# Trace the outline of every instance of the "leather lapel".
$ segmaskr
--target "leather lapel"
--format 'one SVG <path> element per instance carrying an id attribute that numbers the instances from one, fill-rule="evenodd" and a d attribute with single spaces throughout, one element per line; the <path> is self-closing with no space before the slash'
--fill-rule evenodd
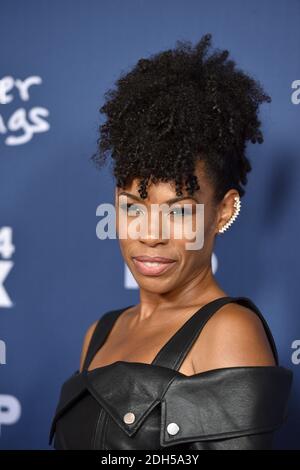
<path id="1" fill-rule="evenodd" d="M 190 376 L 186 376 L 176 371 L 161 366 L 130 362 L 118 361 L 112 364 L 90 371 L 76 372 L 63 384 L 58 405 L 52 423 L 49 441 L 51 443 L 57 419 L 71 407 L 88 390 L 111 417 L 124 431 L 128 436 L 132 436 L 138 429 L 155 406 L 161 403 L 161 424 L 160 439 L 162 447 L 189 441 L 201 441 L 247 435 L 275 429 L 281 425 L 287 414 L 287 404 L 292 381 L 292 371 L 281 366 L 241 367 L 221 368 Z M 172 436 L 168 432 L 169 423 L 176 423 L 179 427 L 178 433 Z M 125 413 L 133 412 L 135 417 L 133 423 L 129 424 L 124 421 Z"/>
<path id="2" fill-rule="evenodd" d="M 55 431 L 56 421 L 85 393 L 89 392 L 129 437 L 135 433 L 147 416 L 157 404 L 159 404 L 169 384 L 178 373 L 168 368 L 133 362 L 118 361 L 112 364 L 95 369 L 91 371 L 84 370 L 80 373 L 76 372 L 63 384 L 60 395 L 59 400 L 51 426 L 49 437 L 49 443 L 50 445 Z M 124 415 L 130 412 L 134 413 L 135 419 L 133 423 L 129 424 L 124 421 Z"/>
<path id="3" fill-rule="evenodd" d="M 117 362 L 89 372 L 84 375 L 85 384 L 89 391 L 112 418 L 125 432 L 129 436 L 135 433 L 145 419 L 155 406 L 160 403 L 165 392 L 170 383 L 179 373 L 170 369 L 163 367 L 134 362 L 117 361 Z M 125 413 L 134 413 L 135 420 L 130 424 L 126 423 L 124 420 Z"/>
<path id="4" fill-rule="evenodd" d="M 83 380 L 82 373 L 81 375 L 77 369 L 68 380 L 64 382 L 63 386 L 62 386 L 58 403 L 51 425 L 49 437 L 49 443 L 50 445 L 54 434 L 55 428 L 56 423 L 60 416 L 66 412 L 77 400 L 86 390 L 85 384 Z"/>
<path id="5" fill-rule="evenodd" d="M 162 420 L 160 440 L 162 446 L 166 446 L 191 441 L 201 441 L 239 436 L 270 431 L 279 427 L 286 418 L 288 397 L 290 392 L 292 377 L 292 371 L 280 366 L 247 366 L 216 369 L 188 377 L 182 376 L 176 377 L 168 389 L 162 402 Z M 169 423 L 176 423 L 179 429 L 175 435 L 168 434 L 168 427 Z"/>

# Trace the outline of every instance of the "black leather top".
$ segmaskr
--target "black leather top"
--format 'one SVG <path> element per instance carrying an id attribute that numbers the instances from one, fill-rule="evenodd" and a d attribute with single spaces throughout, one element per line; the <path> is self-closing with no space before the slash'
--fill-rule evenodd
<path id="1" fill-rule="evenodd" d="M 271 449 L 274 431 L 286 420 L 288 401 L 292 380 L 292 371 L 279 365 L 277 349 L 273 337 L 266 321 L 256 305 L 248 297 L 222 297 L 211 302 L 196 311 L 162 348 L 150 364 L 120 361 L 88 371 L 89 365 L 97 351 L 101 348 L 118 316 L 129 307 L 108 312 L 102 316 L 96 327 L 87 352 L 82 372 L 77 371 L 63 384 L 50 432 L 49 441 L 50 446 L 55 435 L 54 449 L 106 449 L 111 450 L 124 449 L 159 449 L 167 447 L 173 449 Z M 276 366 L 252 366 L 219 368 L 189 376 L 179 372 L 182 363 L 206 323 L 219 308 L 230 302 L 236 302 L 253 310 L 261 319 L 274 355 Z M 128 412 L 133 419 L 131 423 L 125 418 Z"/>

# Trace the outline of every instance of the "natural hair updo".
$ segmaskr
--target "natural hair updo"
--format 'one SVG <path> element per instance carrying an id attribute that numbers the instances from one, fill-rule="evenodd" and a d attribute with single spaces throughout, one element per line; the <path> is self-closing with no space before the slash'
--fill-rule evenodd
<path id="1" fill-rule="evenodd" d="M 176 187 L 176 195 L 181 196 L 183 186 L 191 196 L 199 187 L 199 183 L 194 173 L 196 160 L 203 160 L 208 175 L 214 187 L 215 203 L 219 202 L 230 188 L 235 188 L 242 198 L 245 192 L 244 187 L 247 183 L 247 173 L 251 171 L 251 165 L 245 153 L 247 141 L 262 143 L 263 138 L 258 117 L 258 108 L 261 103 L 271 101 L 271 97 L 265 93 L 260 83 L 236 67 L 235 61 L 228 59 L 229 51 L 217 49 L 208 55 L 211 42 L 211 34 L 205 34 L 193 48 L 190 41 L 177 41 L 175 48 L 152 55 L 148 58 L 141 58 L 130 72 L 122 74 L 116 82 L 116 88 L 108 90 L 105 94 L 105 102 L 99 111 L 106 116 L 106 121 L 99 126 L 100 135 L 97 141 L 97 152 L 90 157 L 100 168 L 110 156 L 117 187 L 124 188 L 134 177 L 139 179 L 139 192 L 142 198 L 147 197 L 147 186 L 150 182 L 173 181 Z"/>

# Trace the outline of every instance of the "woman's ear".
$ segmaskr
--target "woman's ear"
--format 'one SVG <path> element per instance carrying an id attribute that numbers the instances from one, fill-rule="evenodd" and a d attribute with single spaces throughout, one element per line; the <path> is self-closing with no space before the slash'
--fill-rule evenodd
<path id="1" fill-rule="evenodd" d="M 224 225 L 229 221 L 235 212 L 234 203 L 234 197 L 240 195 L 237 191 L 232 189 L 227 192 L 219 206 L 217 224 L 215 230 L 215 234 L 217 234 L 222 227 Z"/>

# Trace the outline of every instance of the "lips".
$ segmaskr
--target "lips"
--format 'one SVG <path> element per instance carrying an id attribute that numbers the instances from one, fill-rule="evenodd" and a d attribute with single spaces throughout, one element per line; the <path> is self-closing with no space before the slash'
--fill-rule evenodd
<path id="1" fill-rule="evenodd" d="M 161 257 L 137 256 L 138 257 L 133 257 L 133 261 L 137 269 L 141 274 L 146 275 L 158 276 L 164 273 L 172 267 L 176 262 L 175 260 L 169 258 Z"/>
<path id="2" fill-rule="evenodd" d="M 161 257 L 140 256 L 137 256 L 133 258 L 139 260 L 137 261 L 148 262 L 158 262 L 165 263 L 174 262 L 175 260 L 169 258 Z"/>

